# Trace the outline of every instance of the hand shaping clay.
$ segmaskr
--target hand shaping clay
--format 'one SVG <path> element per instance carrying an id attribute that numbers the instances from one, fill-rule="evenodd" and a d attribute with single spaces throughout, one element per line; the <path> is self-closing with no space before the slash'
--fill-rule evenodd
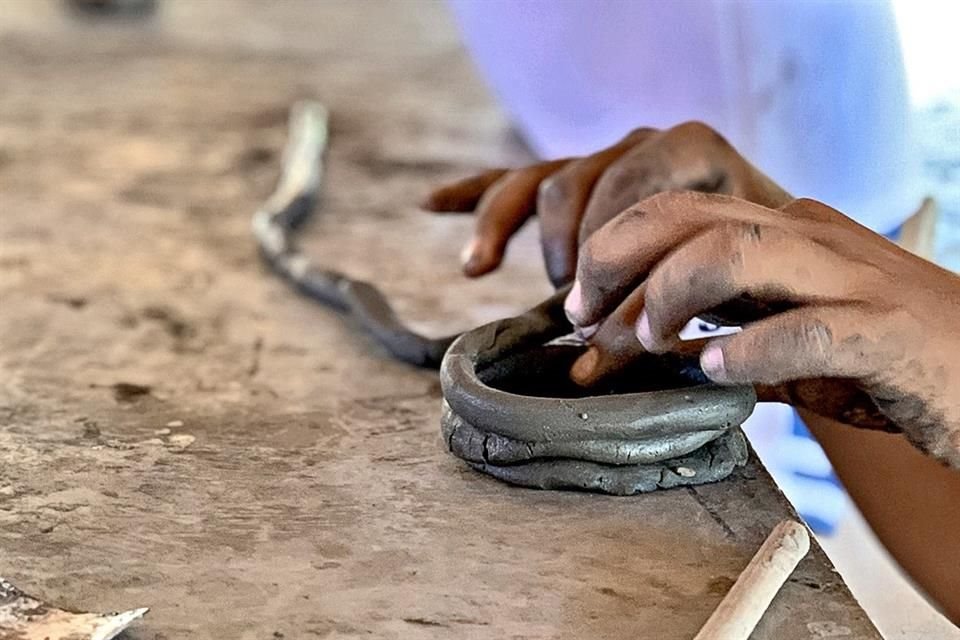
<path id="1" fill-rule="evenodd" d="M 460 336 L 429 338 L 406 328 L 377 287 L 315 264 L 297 249 L 292 234 L 314 208 L 321 183 L 323 154 L 327 141 L 327 113 L 321 105 L 307 102 L 296 105 L 291 113 L 291 132 L 278 189 L 253 217 L 253 232 L 267 263 L 300 291 L 323 304 L 344 311 L 397 359 L 420 366 L 440 367 L 444 403 L 441 429 L 451 452 L 475 468 L 512 484 L 548 489 L 580 489 L 623 495 L 720 480 L 745 461 L 749 452 L 739 426 L 751 412 L 757 399 L 752 387 L 721 387 L 707 382 L 695 359 L 678 356 L 652 356 L 601 388 L 583 390 L 568 380 L 565 373 L 584 347 L 556 341 L 573 331 L 562 310 L 564 290 L 523 315 L 488 324 Z"/>
<path id="2" fill-rule="evenodd" d="M 622 495 L 719 480 L 746 461 L 748 448 L 738 427 L 751 413 L 756 400 L 752 387 L 722 387 L 708 383 L 694 358 L 652 355 L 598 388 L 584 389 L 572 384 L 565 374 L 584 347 L 549 342 L 572 331 L 562 311 L 563 291 L 521 316 L 494 322 L 464 334 L 450 346 L 441 364 L 441 381 L 444 399 L 443 434 L 450 451 L 479 470 L 510 483 L 546 489 L 580 489 Z"/>

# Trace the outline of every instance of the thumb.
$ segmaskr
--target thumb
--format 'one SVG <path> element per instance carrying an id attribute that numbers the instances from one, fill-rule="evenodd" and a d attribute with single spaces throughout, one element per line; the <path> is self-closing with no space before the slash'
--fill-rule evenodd
<path id="1" fill-rule="evenodd" d="M 863 378 L 885 368 L 884 346 L 880 338 L 877 319 L 858 307 L 847 305 L 827 307 L 804 307 L 775 315 L 749 325 L 739 333 L 711 340 L 701 353 L 700 364 L 707 377 L 719 383 L 777 384 L 788 381 L 821 377 Z"/>

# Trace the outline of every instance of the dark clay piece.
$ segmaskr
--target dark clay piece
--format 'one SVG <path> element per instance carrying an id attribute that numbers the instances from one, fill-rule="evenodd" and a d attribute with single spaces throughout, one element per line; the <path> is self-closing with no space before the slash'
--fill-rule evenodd
<path id="1" fill-rule="evenodd" d="M 659 462 L 616 466 L 573 459 L 552 459 L 538 460 L 520 465 L 500 466 L 486 463 L 468 462 L 472 467 L 510 484 L 548 490 L 580 490 L 625 496 L 682 486 L 688 486 L 719 481 L 727 477 L 736 467 L 744 465 L 749 454 L 745 438 L 740 430 L 736 429 L 686 455 Z"/>
<path id="2" fill-rule="evenodd" d="M 445 402 L 443 407 L 442 432 L 449 449 L 455 455 L 467 461 L 499 465 L 515 464 L 536 459 L 575 459 L 616 465 L 643 464 L 664 460 L 691 452 L 722 435 L 723 430 L 706 430 L 669 437 L 645 437 L 630 441 L 590 440 L 551 442 L 512 439 L 495 432 L 481 430 L 454 413 Z"/>
<path id="3" fill-rule="evenodd" d="M 273 270 L 305 295 L 327 306 L 345 312 L 395 358 L 414 365 L 432 368 L 438 367 L 445 351 L 456 336 L 429 338 L 409 329 L 401 322 L 383 294 L 370 283 L 354 279 L 337 271 L 316 266 L 295 244 L 293 234 L 312 212 L 318 200 L 322 177 L 323 154 L 327 143 L 327 115 L 323 107 L 315 103 L 302 103 L 295 106 L 291 113 L 290 123 L 291 131 L 284 157 L 280 183 L 274 193 L 252 218 L 253 231 L 263 257 Z"/>
<path id="4" fill-rule="evenodd" d="M 253 230 L 266 263 L 301 292 L 327 306 L 345 312 L 397 359 L 419 366 L 440 367 L 444 403 L 442 430 L 450 451 L 475 468 L 512 484 L 548 489 L 578 489 L 622 495 L 719 480 L 746 461 L 748 448 L 738 427 L 751 412 L 757 399 L 752 387 L 723 387 L 708 383 L 696 361 L 677 356 L 654 356 L 600 389 L 581 390 L 570 382 L 565 372 L 584 346 L 550 344 L 573 331 L 563 312 L 564 289 L 525 314 L 485 325 L 458 337 L 429 338 L 407 328 L 376 286 L 316 265 L 296 248 L 292 234 L 315 207 L 320 188 L 323 153 L 327 142 L 326 111 L 314 102 L 295 106 L 278 190 L 253 217 Z"/>
<path id="5" fill-rule="evenodd" d="M 496 432 L 509 438 L 535 442 L 630 441 L 672 437 L 705 430 L 718 432 L 741 424 L 752 411 L 757 396 L 751 387 L 736 387 L 707 384 L 630 393 L 572 398 L 538 397 L 513 393 L 492 386 L 493 382 L 510 371 L 498 370 L 498 364 L 517 352 L 534 352 L 531 358 L 545 362 L 550 370 L 563 370 L 563 366 L 550 366 L 550 354 L 537 348 L 550 340 L 573 331 L 562 311 L 563 291 L 522 316 L 494 322 L 464 334 L 449 347 L 441 367 L 441 382 L 444 398 L 454 412 L 480 430 Z M 678 359 L 673 365 L 674 370 L 688 364 Z M 670 360 L 651 356 L 651 362 L 659 360 L 661 365 Z"/>
<path id="6" fill-rule="evenodd" d="M 477 469 L 512 484 L 545 489 L 576 489 L 623 495 L 720 480 L 746 461 L 749 449 L 738 427 L 751 413 L 757 399 L 751 387 L 722 387 L 707 382 L 695 361 L 677 356 L 653 356 L 600 388 L 571 390 L 565 382 L 568 369 L 583 347 L 545 343 L 572 331 L 562 311 L 563 291 L 519 317 L 497 321 L 464 334 L 451 345 L 440 368 L 444 403 L 442 419 L 443 435 L 450 451 Z M 559 392 L 548 397 L 540 394 L 538 387 Z"/>

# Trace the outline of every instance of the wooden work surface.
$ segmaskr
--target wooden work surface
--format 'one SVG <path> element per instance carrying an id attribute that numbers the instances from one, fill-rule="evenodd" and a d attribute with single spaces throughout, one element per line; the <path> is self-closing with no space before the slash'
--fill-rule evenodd
<path id="1" fill-rule="evenodd" d="M 427 185 L 485 166 L 528 159 L 470 66 L 441 4 L 162 1 L 147 20 L 80 20 L 60 1 L 5 0 L 0 24 L 0 576 L 63 606 L 95 611 L 150 606 L 152 611 L 130 639 L 483 638 L 689 639 L 697 631 L 774 524 L 794 513 L 755 460 L 724 483 L 628 498 L 517 489 L 477 474 L 446 453 L 439 435 L 439 389 L 436 374 L 394 363 L 330 312 L 297 297 L 261 267 L 249 231 L 249 215 L 274 187 L 290 103 L 302 95 L 321 98 L 334 114 L 324 213 L 305 233 L 311 255 L 383 284 L 405 316 L 432 332 L 466 328 L 519 310 L 547 294 L 533 227 L 514 245 L 505 272 L 470 284 L 459 276 L 456 256 L 471 224 L 467 217 L 430 217 L 414 207 Z M 820 549 L 815 548 L 772 605 L 755 639 L 879 638 Z"/>

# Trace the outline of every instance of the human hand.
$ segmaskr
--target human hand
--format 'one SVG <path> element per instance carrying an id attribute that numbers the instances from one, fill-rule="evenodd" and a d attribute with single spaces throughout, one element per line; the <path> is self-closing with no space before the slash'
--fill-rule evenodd
<path id="1" fill-rule="evenodd" d="M 725 196 L 675 192 L 656 195 L 626 210 L 591 236 L 581 248 L 576 280 L 566 303 L 567 314 L 582 333 L 607 345 L 606 351 L 591 348 L 574 367 L 573 376 L 582 381 L 604 375 L 620 366 L 639 350 L 659 352 L 679 348 L 678 333 L 690 319 L 709 313 L 726 324 L 743 324 L 742 332 L 699 343 L 701 368 L 710 379 L 721 384 L 755 384 L 763 399 L 781 400 L 851 424 L 900 429 L 920 449 L 960 469 L 960 325 L 960 278 L 909 253 L 830 208 L 813 200 L 798 200 L 776 209 Z"/>
<path id="2" fill-rule="evenodd" d="M 514 170 L 496 169 L 437 189 L 426 198 L 424 208 L 433 211 L 476 212 L 475 233 L 462 255 L 464 273 L 473 278 L 495 270 L 501 262 L 508 242 L 528 218 L 536 215 L 540 219 L 542 252 L 549 278 L 557 288 L 573 279 L 579 245 L 596 230 L 623 210 L 648 196 L 664 191 L 681 189 L 728 194 L 771 207 L 779 206 L 789 201 L 791 197 L 751 165 L 717 132 L 702 123 L 690 122 L 662 131 L 647 128 L 635 130 L 615 145 L 586 157 L 549 161 Z"/>

